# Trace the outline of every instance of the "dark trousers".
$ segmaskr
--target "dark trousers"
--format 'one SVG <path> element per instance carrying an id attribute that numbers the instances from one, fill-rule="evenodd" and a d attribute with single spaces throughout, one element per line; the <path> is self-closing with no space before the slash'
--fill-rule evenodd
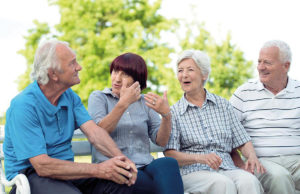
<path id="1" fill-rule="evenodd" d="M 73 180 L 61 180 L 43 177 L 38 176 L 34 169 L 30 167 L 19 172 L 27 176 L 30 186 L 31 194 L 131 194 L 133 188 L 126 185 L 122 185 L 115 183 L 111 181 L 94 178 L 81 179 Z M 16 194 L 16 188 L 15 186 L 11 189 L 10 194 Z"/>
<path id="2" fill-rule="evenodd" d="M 183 185 L 177 161 L 175 159 L 167 157 L 163 157 L 152 161 L 151 163 L 145 166 L 138 169 L 138 174 L 136 183 L 133 186 L 133 193 L 136 194 L 183 194 L 184 192 Z"/>

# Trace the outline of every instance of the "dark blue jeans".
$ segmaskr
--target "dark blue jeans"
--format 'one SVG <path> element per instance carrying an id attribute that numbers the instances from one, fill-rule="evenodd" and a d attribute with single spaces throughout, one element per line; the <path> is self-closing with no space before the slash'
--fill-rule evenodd
<path id="1" fill-rule="evenodd" d="M 149 164 L 145 166 L 138 169 L 137 181 L 133 186 L 133 193 L 136 194 L 183 194 L 183 185 L 177 161 L 174 158 L 165 157 L 154 160 Z"/>

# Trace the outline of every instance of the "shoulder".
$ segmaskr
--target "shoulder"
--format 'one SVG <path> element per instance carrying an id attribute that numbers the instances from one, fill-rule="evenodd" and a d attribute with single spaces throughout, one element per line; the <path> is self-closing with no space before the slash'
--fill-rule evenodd
<path id="1" fill-rule="evenodd" d="M 179 114 L 180 110 L 183 111 L 184 111 L 184 108 L 186 103 L 183 95 L 181 98 L 181 99 L 171 106 L 172 115 L 175 114 Z"/>
<path id="2" fill-rule="evenodd" d="M 222 97 L 212 93 L 208 93 L 207 96 L 208 96 L 208 100 L 210 100 L 214 103 L 219 107 L 225 107 L 227 108 L 228 106 L 232 106 L 231 105 L 228 100 Z"/>
<path id="3" fill-rule="evenodd" d="M 93 91 L 90 95 L 90 97 L 98 97 L 96 98 L 100 97 L 103 97 L 107 95 L 103 92 L 104 91 L 97 90 Z"/>
<path id="4" fill-rule="evenodd" d="M 21 120 L 25 117 L 32 117 L 35 115 L 36 115 L 39 103 L 36 96 L 35 96 L 34 92 L 31 91 L 26 88 L 24 90 L 11 100 L 10 106 L 7 111 L 7 120 L 11 120 L 13 118 L 10 116 L 15 115 L 15 118 L 17 118 Z"/>
<path id="5" fill-rule="evenodd" d="M 263 92 L 264 88 L 261 82 L 257 79 L 251 79 L 242 85 L 238 87 L 232 96 L 231 99 L 234 98 L 236 98 L 243 101 L 248 99 L 252 99 L 255 96 L 259 95 L 262 90 Z"/>
<path id="6" fill-rule="evenodd" d="M 300 89 L 300 81 L 298 80 L 294 80 L 296 79 L 289 78 L 289 81 L 293 84 L 291 85 L 297 89 Z"/>
<path id="7" fill-rule="evenodd" d="M 37 98 L 35 94 L 36 92 L 32 86 L 32 84 L 29 85 L 29 86 L 25 88 L 25 89 L 12 99 L 11 103 L 11 107 L 28 107 L 32 106 L 32 107 L 36 106 L 37 102 Z"/>
<path id="8" fill-rule="evenodd" d="M 249 91 L 254 91 L 259 90 L 259 89 L 261 85 L 260 81 L 257 79 L 252 79 L 248 81 L 242 85 L 238 87 L 235 93 L 241 93 Z"/>

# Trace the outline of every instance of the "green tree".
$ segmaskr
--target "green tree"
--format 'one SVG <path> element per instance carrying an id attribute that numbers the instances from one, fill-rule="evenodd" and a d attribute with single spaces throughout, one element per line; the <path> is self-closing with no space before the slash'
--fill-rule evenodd
<path id="1" fill-rule="evenodd" d="M 2 115 L 4 116 L 0 116 L 0 125 L 5 125 L 6 118 L 6 114 Z"/>
<path id="2" fill-rule="evenodd" d="M 198 30 L 188 28 L 185 38 L 181 40 L 181 47 L 183 50 L 188 49 L 197 49 L 205 52 L 209 55 L 211 62 L 211 72 L 208 80 L 205 86 L 210 92 L 214 93 L 223 97 L 229 99 L 238 86 L 239 86 L 253 76 L 253 65 L 252 61 L 247 61 L 244 57 L 244 53 L 233 44 L 231 42 L 231 36 L 232 35 L 228 34 L 226 39 L 218 43 L 212 37 L 208 31 L 204 29 L 203 24 L 197 24 L 193 26 Z"/>
<path id="3" fill-rule="evenodd" d="M 84 67 L 80 74 L 81 84 L 72 87 L 81 97 L 85 105 L 86 105 L 89 94 L 94 90 L 100 90 L 110 86 L 109 69 L 109 65 L 115 57 L 125 52 L 133 52 L 141 55 L 146 61 L 148 65 L 148 87 L 144 92 L 151 90 L 160 94 L 167 87 L 170 104 L 176 102 L 182 95 L 182 91 L 172 68 L 176 62 L 171 62 L 170 53 L 175 52 L 162 37 L 163 33 L 174 33 L 178 26 L 179 20 L 168 20 L 159 14 L 161 0 L 152 1 L 144 0 L 53 0 L 49 3 L 59 7 L 61 18 L 59 23 L 54 28 L 50 28 L 48 24 L 35 21 L 35 28 L 31 29 L 25 37 L 26 41 L 25 49 L 19 52 L 26 57 L 28 66 L 26 71 L 19 79 L 19 89 L 22 89 L 30 83 L 29 74 L 31 70 L 35 51 L 39 40 L 54 37 L 69 42 L 71 47 L 77 52 L 78 62 Z M 229 33 L 227 38 L 219 43 L 214 40 L 208 31 L 204 29 L 204 25 L 194 22 L 186 25 L 186 33 L 184 38 L 178 38 L 180 43 L 179 51 L 187 49 L 197 49 L 205 51 L 210 56 L 211 60 L 212 71 L 206 87 L 210 91 L 228 99 L 232 94 L 236 88 L 252 76 L 252 62 L 245 59 L 241 50 L 231 43 L 231 37 Z"/>
<path id="4" fill-rule="evenodd" d="M 21 90 L 25 88 L 31 81 L 30 78 L 30 74 L 32 70 L 32 66 L 34 59 L 34 54 L 39 42 L 42 37 L 50 32 L 50 30 L 49 26 L 45 23 L 41 23 L 36 20 L 32 22 L 37 27 L 32 29 L 28 30 L 29 35 L 25 36 L 24 37 L 26 41 L 25 45 L 25 49 L 19 51 L 19 54 L 23 55 L 26 58 L 27 62 L 27 67 L 25 73 L 21 75 L 18 79 L 18 89 Z"/>
<path id="5" fill-rule="evenodd" d="M 85 105 L 86 105 L 89 94 L 94 90 L 100 90 L 110 86 L 109 71 L 109 66 L 112 60 L 117 56 L 125 52 L 133 52 L 143 56 L 148 65 L 148 85 L 152 87 L 147 89 L 144 92 L 151 90 L 160 93 L 163 85 L 169 88 L 171 94 L 173 89 L 172 84 L 175 80 L 174 74 L 171 68 L 166 66 L 170 61 L 169 54 L 174 50 L 165 43 L 160 38 L 162 32 L 175 30 L 176 20 L 168 20 L 158 13 L 161 4 L 161 0 L 151 1 L 151 3 L 147 0 L 57 0 L 50 3 L 58 6 L 60 11 L 61 16 L 60 23 L 56 25 L 54 30 L 49 29 L 47 24 L 35 22 L 36 28 L 29 31 L 29 35 L 24 38 L 27 40 L 25 49 L 20 51 L 27 59 L 28 64 L 32 64 L 35 50 L 39 41 L 44 38 L 55 37 L 61 40 L 69 42 L 71 47 L 77 52 L 77 58 L 80 65 L 84 67 L 80 74 L 81 84 L 72 87 L 81 97 Z M 27 71 L 20 77 L 19 81 L 20 89 L 24 88 L 29 82 L 29 73 L 32 68 L 28 65 Z"/>

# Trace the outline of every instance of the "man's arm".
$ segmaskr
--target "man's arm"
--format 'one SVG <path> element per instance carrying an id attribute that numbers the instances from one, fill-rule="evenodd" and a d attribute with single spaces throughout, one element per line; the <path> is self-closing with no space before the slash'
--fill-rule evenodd
<path id="1" fill-rule="evenodd" d="M 83 178 L 89 178 L 93 177 L 103 179 L 111 180 L 119 184 L 129 184 L 128 180 L 124 176 L 131 178 L 132 174 L 124 169 L 128 168 L 128 164 L 125 161 L 125 157 L 123 156 L 115 157 L 111 159 L 101 163 L 96 164 L 82 163 L 78 163 L 52 158 L 45 154 L 43 154 L 30 158 L 29 160 L 39 176 L 44 177 L 48 177 L 57 179 L 68 180 Z"/>
<path id="2" fill-rule="evenodd" d="M 119 149 L 106 130 L 96 125 L 96 123 L 94 121 L 90 120 L 80 126 L 80 127 L 82 131 L 86 136 L 91 144 L 95 146 L 96 149 L 105 155 L 110 158 L 116 156 L 123 156 L 122 152 Z"/>
<path id="3" fill-rule="evenodd" d="M 222 162 L 222 160 L 219 156 L 214 153 L 206 154 L 190 154 L 181 152 L 174 150 L 166 150 L 164 153 L 165 156 L 175 158 L 178 162 L 179 166 L 183 166 L 198 163 L 206 164 L 208 165 L 212 168 L 216 170 L 218 169 Z"/>
<path id="4" fill-rule="evenodd" d="M 112 158 L 99 164 L 78 163 L 52 158 L 45 154 L 39 155 L 29 159 L 36 171 L 39 176 L 48 177 L 67 180 L 72 179 L 85 178 L 89 178 L 93 177 L 111 180 L 119 184 L 126 184 L 130 185 L 135 183 L 137 171 L 135 166 L 128 158 L 124 156 L 110 137 L 106 131 L 99 127 L 91 120 L 82 125 L 81 128 L 91 142 L 99 149 Z"/>
<path id="5" fill-rule="evenodd" d="M 127 164 L 126 169 L 131 172 L 131 176 L 130 181 L 133 185 L 135 183 L 137 176 L 137 169 L 135 165 L 132 161 L 122 154 L 122 153 L 117 146 L 113 140 L 110 136 L 107 131 L 97 125 L 94 121 L 90 120 L 83 124 L 80 127 L 83 132 L 87 137 L 90 142 L 97 150 L 105 155 L 110 158 L 117 156 L 124 156 L 124 158 L 126 159 L 124 160 Z"/>
<path id="6" fill-rule="evenodd" d="M 245 170 L 249 171 L 253 174 L 256 166 L 257 173 L 264 173 L 265 171 L 264 167 L 260 163 L 257 157 L 253 146 L 251 141 L 248 141 L 248 142 L 244 144 L 238 148 L 241 152 L 247 159 L 247 160 L 245 164 Z"/>

